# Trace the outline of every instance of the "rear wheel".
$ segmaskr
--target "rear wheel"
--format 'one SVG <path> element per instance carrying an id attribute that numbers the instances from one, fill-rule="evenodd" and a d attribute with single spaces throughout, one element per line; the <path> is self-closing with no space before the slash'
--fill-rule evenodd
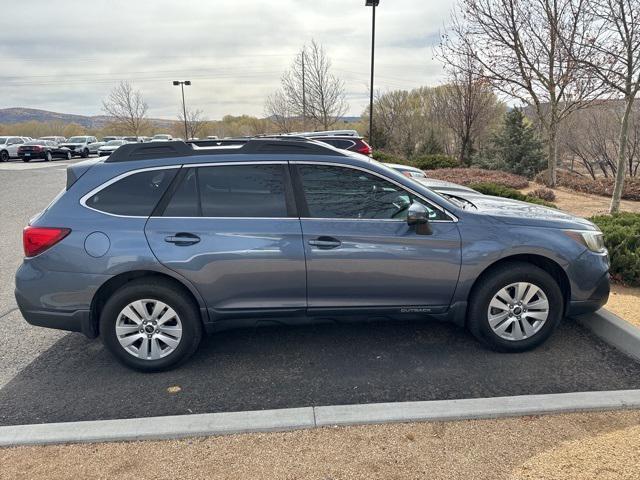
<path id="1" fill-rule="evenodd" d="M 7 151 L 1 151 L 0 154 L 0 162 L 5 162 L 9 161 L 9 155 Z"/>
<path id="2" fill-rule="evenodd" d="M 72 155 L 70 151 L 67 151 L 66 154 L 66 158 L 67 160 L 71 160 L 72 159 Z"/>
<path id="3" fill-rule="evenodd" d="M 31 161 L 29 160 L 31 159 L 24 157 L 22 158 L 23 162 L 27 163 Z"/>
<path id="4" fill-rule="evenodd" d="M 559 323 L 563 315 L 564 307 L 563 295 L 557 283 L 549 273 L 532 264 L 515 262 L 497 268 L 487 273 L 473 292 L 470 301 L 468 315 L 469 327 L 472 333 L 481 341 L 496 350 L 508 352 L 520 352 L 535 348 L 548 339 Z"/>
<path id="5" fill-rule="evenodd" d="M 106 303 L 100 316 L 100 331 L 104 344 L 122 363 L 131 368 L 147 372 L 167 370 L 174 367 L 188 358 L 196 351 L 202 337 L 202 326 L 198 310 L 191 300 L 171 283 L 161 280 L 149 280 L 141 279 L 130 282 L 113 294 Z"/>
<path id="6" fill-rule="evenodd" d="M 89 150 L 85 148 L 82 152 L 81 155 L 82 158 L 86 158 L 88 157 L 90 152 L 89 151 Z"/>

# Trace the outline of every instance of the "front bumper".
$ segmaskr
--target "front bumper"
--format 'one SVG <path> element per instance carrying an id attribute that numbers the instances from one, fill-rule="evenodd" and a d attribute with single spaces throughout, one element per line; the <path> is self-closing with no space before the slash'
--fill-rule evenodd
<path id="1" fill-rule="evenodd" d="M 609 273 L 605 273 L 599 280 L 589 298 L 585 300 L 571 300 L 568 305 L 567 314 L 568 316 L 585 314 L 597 311 L 607 303 L 610 293 L 610 278 Z"/>

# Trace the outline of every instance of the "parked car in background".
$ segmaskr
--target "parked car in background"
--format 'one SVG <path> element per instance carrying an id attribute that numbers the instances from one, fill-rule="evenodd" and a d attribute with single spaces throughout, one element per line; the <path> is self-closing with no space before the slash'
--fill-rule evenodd
<path id="1" fill-rule="evenodd" d="M 350 151 L 353 151 L 364 155 L 371 156 L 373 151 L 370 145 L 359 136 L 342 136 L 338 135 L 334 136 L 324 135 L 317 136 L 311 135 L 305 135 L 305 137 L 329 144 L 337 148 Z"/>
<path id="2" fill-rule="evenodd" d="M 24 144 L 25 140 L 21 137 L 15 136 L 0 136 L 0 162 L 5 162 L 12 158 L 18 158 L 18 149 L 20 145 Z"/>
<path id="3" fill-rule="evenodd" d="M 124 137 L 118 136 L 106 136 L 102 138 L 102 140 L 105 144 L 110 141 L 115 140 L 119 140 L 123 138 Z"/>
<path id="4" fill-rule="evenodd" d="M 98 148 L 98 154 L 100 157 L 110 155 L 115 151 L 121 146 L 132 142 L 123 139 L 121 140 L 113 140 L 108 142 L 102 146 Z"/>
<path id="5" fill-rule="evenodd" d="M 25 257 L 15 276 L 15 297 L 24 318 L 34 325 L 81 332 L 92 338 L 100 335 L 107 348 L 124 364 L 143 371 L 165 370 L 182 362 L 195 352 L 204 334 L 277 317 L 279 324 L 298 324 L 329 317 L 415 319 L 433 317 L 467 327 L 481 342 L 501 352 L 521 352 L 537 347 L 549 338 L 564 316 L 597 311 L 609 296 L 609 261 L 602 234 L 593 223 L 554 209 L 477 194 L 475 205 L 451 201 L 398 172 L 365 157 L 314 141 L 263 137 L 209 147 L 169 141 L 162 150 L 151 144 L 124 144 L 106 160 L 75 163 L 68 168 L 66 188 L 23 232 Z"/>
<path id="6" fill-rule="evenodd" d="M 165 141 L 169 141 L 173 140 L 173 137 L 171 135 L 167 134 L 157 134 L 152 137 L 151 142 Z"/>
<path id="7" fill-rule="evenodd" d="M 23 143 L 18 149 L 18 155 L 24 162 L 28 162 L 34 159 L 43 159 L 46 161 L 51 161 L 55 158 L 72 159 L 72 154 L 71 150 L 65 147 L 61 147 L 55 142 L 47 140 L 33 140 Z"/>
<path id="8" fill-rule="evenodd" d="M 384 165 L 399 172 L 405 176 L 414 180 L 439 193 L 455 196 L 457 194 L 474 194 L 479 195 L 480 193 L 473 189 L 465 186 L 446 181 L 430 178 L 429 179 L 425 172 L 415 167 L 398 164 L 391 164 L 385 163 Z"/>
<path id="9" fill-rule="evenodd" d="M 66 137 L 62 136 L 45 136 L 38 138 L 41 140 L 45 140 L 52 141 L 59 144 L 67 141 Z"/>
<path id="10" fill-rule="evenodd" d="M 80 156 L 83 158 L 87 158 L 91 154 L 97 154 L 98 148 L 104 144 L 104 142 L 98 142 L 97 138 L 93 136 L 75 136 L 70 138 L 59 146 L 62 147 L 66 147 L 70 149 L 73 156 Z"/>

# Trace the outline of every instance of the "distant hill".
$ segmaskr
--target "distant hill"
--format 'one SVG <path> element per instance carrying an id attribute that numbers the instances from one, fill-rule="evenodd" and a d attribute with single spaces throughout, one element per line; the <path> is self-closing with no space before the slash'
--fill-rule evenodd
<path id="1" fill-rule="evenodd" d="M 103 115 L 91 116 L 87 116 L 54 112 L 44 110 L 27 108 L 15 107 L 17 108 L 10 108 L 0 109 L 0 124 L 9 124 L 20 123 L 29 121 L 48 122 L 74 123 L 89 128 L 101 128 L 110 121 L 110 117 Z M 163 119 L 149 119 L 159 127 L 169 127 L 175 123 L 175 120 Z"/>

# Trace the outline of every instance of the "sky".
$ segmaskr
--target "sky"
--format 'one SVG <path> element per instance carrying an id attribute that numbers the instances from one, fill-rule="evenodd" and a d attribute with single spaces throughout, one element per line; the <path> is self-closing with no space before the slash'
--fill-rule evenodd
<path id="1" fill-rule="evenodd" d="M 367 104 L 370 69 L 371 7 L 365 7 L 365 0 L 181 0 L 90 0 L 0 0 L 4 10 L 0 41 L 0 108 L 27 107 L 84 115 L 102 114 L 102 100 L 119 81 L 128 80 L 142 92 L 149 106 L 149 117 L 175 118 L 181 106 L 180 90 L 172 85 L 172 80 L 191 80 L 193 85 L 184 89 L 188 107 L 202 109 L 206 117 L 213 120 L 228 114 L 264 116 L 264 98 L 279 87 L 280 78 L 302 46 L 313 39 L 322 44 L 333 65 L 333 72 L 345 82 L 350 115 L 360 115 Z M 433 50 L 450 15 L 455 0 L 381 0 L 376 12 L 376 90 L 410 89 L 423 85 L 435 85 L 443 81 L 442 65 L 433 58 Z"/>

